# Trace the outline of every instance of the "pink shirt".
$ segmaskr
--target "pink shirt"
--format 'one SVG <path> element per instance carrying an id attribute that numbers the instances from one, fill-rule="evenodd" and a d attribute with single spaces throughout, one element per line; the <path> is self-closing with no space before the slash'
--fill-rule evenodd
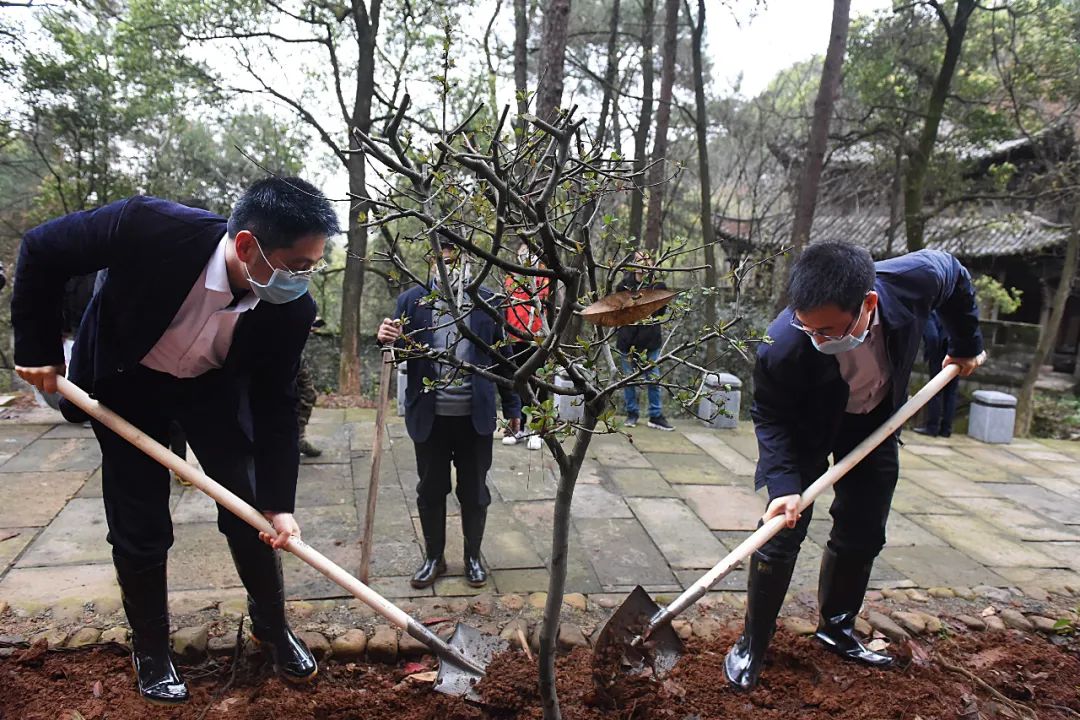
<path id="1" fill-rule="evenodd" d="M 876 308 L 868 336 L 862 344 L 854 349 L 837 355 L 840 373 L 845 382 L 849 385 L 849 397 L 845 412 L 856 414 L 865 414 L 870 412 L 885 400 L 891 390 L 891 374 L 886 353 L 884 333 L 881 328 L 879 314 Z"/>
<path id="2" fill-rule="evenodd" d="M 228 237 L 224 236 L 169 326 L 153 347 L 140 361 L 145 367 L 180 378 L 192 378 L 222 366 L 230 349 L 236 325 L 242 313 L 256 306 L 259 300 L 250 292 L 233 305 L 234 295 L 229 283 L 225 259 Z"/>

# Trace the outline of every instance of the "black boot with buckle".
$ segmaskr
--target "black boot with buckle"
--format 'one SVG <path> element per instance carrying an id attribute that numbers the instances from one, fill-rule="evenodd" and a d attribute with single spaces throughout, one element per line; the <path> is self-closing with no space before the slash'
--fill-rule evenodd
<path id="1" fill-rule="evenodd" d="M 775 630 L 776 619 L 784 601 L 795 564 L 795 559 L 783 562 L 772 561 L 756 552 L 751 559 L 748 582 L 747 605 L 743 634 L 725 657 L 725 676 L 732 685 L 743 690 L 750 690 L 757 684 L 768 646 Z"/>
<path id="2" fill-rule="evenodd" d="M 463 506 L 461 508 L 461 517 L 464 540 L 464 570 L 466 581 L 472 587 L 483 587 L 487 581 L 487 572 L 482 563 L 480 557 L 481 546 L 486 524 L 487 507 L 479 506 Z"/>
<path id="3" fill-rule="evenodd" d="M 816 637 L 827 649 L 843 657 L 875 667 L 887 667 L 893 663 L 892 656 L 868 650 L 855 635 L 854 623 L 862 604 L 872 569 L 873 560 L 840 555 L 827 547 L 823 554 L 820 573 L 818 594 L 820 613 L 819 625 Z"/>
<path id="4" fill-rule="evenodd" d="M 132 633 L 132 660 L 140 696 L 154 704 L 173 705 L 185 702 L 189 699 L 189 691 L 171 659 L 167 594 L 166 565 L 165 560 L 139 561 L 117 555 L 114 551 L 113 559 L 124 608 Z"/>
<path id="5" fill-rule="evenodd" d="M 413 587 L 419 589 L 431 586 L 437 578 L 446 573 L 447 569 L 444 557 L 446 530 L 446 508 L 443 504 L 441 507 L 419 509 L 419 516 L 425 543 L 425 560 L 418 570 L 414 574 L 410 582 Z"/>
<path id="6" fill-rule="evenodd" d="M 317 662 L 308 648 L 291 630 L 285 617 L 285 596 L 280 558 L 279 554 L 260 540 L 255 533 L 241 537 L 229 537 L 228 542 L 237 571 L 247 591 L 252 634 L 257 642 L 266 646 L 271 655 L 275 670 L 287 681 L 298 683 L 307 682 L 316 676 L 318 669 Z"/>

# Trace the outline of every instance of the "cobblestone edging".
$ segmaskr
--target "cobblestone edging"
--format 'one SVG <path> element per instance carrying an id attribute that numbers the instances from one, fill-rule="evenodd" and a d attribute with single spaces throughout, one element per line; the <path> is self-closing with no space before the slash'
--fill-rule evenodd
<path id="1" fill-rule="evenodd" d="M 870 590 L 856 626 L 876 650 L 925 634 L 1018 631 L 1060 637 L 1054 625 L 1064 618 L 1076 629 L 1080 624 L 1080 587 L 1059 587 L 1051 590 L 1035 587 L 1005 589 L 983 586 L 971 587 Z M 289 602 L 290 622 L 319 660 L 389 663 L 420 657 L 428 652 L 426 646 L 394 629 L 356 600 L 338 600 Z M 402 608 L 447 638 L 458 621 L 467 622 L 484 632 L 499 635 L 515 648 L 525 641 L 536 651 L 546 592 L 527 595 L 480 595 L 470 598 L 435 598 L 399 603 Z M 110 643 L 127 645 L 128 633 L 119 607 L 87 608 L 79 619 L 71 617 L 70 608 L 48 609 L 35 618 L 19 618 L 0 600 L 0 659 L 45 641 L 50 649 L 75 649 Z M 188 662 L 235 654 L 240 618 L 247 612 L 243 601 L 232 598 L 177 617 L 172 639 L 174 653 Z M 617 594 L 574 595 L 566 595 L 558 639 L 559 648 L 589 647 L 613 608 L 625 598 Z M 742 593 L 711 593 L 672 624 L 682 639 L 695 637 L 707 640 L 740 623 L 744 600 Z M 812 591 L 802 590 L 789 596 L 779 624 L 793 634 L 808 635 L 816 630 L 816 610 Z M 671 596 L 657 595 L 658 603 L 670 602 Z M 256 652 L 254 643 L 245 643 L 245 652 Z"/>

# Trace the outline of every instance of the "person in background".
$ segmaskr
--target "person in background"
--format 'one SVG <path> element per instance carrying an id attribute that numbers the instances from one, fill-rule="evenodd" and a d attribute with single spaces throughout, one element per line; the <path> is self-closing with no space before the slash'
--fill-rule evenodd
<path id="1" fill-rule="evenodd" d="M 950 438 L 955 414 L 959 382 L 958 376 L 952 380 L 945 388 L 931 399 L 925 407 L 924 424 L 914 429 L 917 434 Z M 935 310 L 930 316 L 923 331 L 924 359 L 927 363 L 930 378 L 942 370 L 944 360 L 948 354 L 949 336 L 939 315 Z"/>
<path id="2" fill-rule="evenodd" d="M 621 356 L 622 371 L 629 375 L 642 365 L 641 354 L 651 363 L 656 363 L 662 344 L 661 325 L 656 320 L 664 315 L 666 308 L 660 308 L 648 320 L 618 328 L 616 336 L 616 347 Z M 617 287 L 616 291 L 637 291 L 649 289 L 668 289 L 664 282 L 655 279 L 656 270 L 645 270 L 654 266 L 651 256 L 646 251 L 636 251 L 633 263 L 638 266 L 626 274 L 623 280 Z M 664 431 L 671 431 L 675 429 L 663 415 L 660 386 L 650 381 L 647 385 L 648 411 L 648 427 Z M 639 420 L 639 409 L 636 385 L 631 385 L 624 388 L 624 397 L 626 413 L 626 427 L 635 428 Z M 654 365 L 643 373 L 646 380 L 654 380 L 660 376 L 659 366 Z"/>
<path id="3" fill-rule="evenodd" d="M 320 270 L 327 238 L 339 232 L 337 213 L 327 197 L 302 179 L 272 177 L 255 183 L 236 201 L 229 219 L 159 198 L 137 196 L 55 219 L 27 232 L 21 244 L 11 306 L 17 374 L 44 393 L 53 394 L 66 371 L 62 343 L 62 293 L 67 280 L 105 268 L 109 271 L 82 318 L 67 378 L 162 445 L 168 442 L 170 421 L 178 421 L 205 473 L 266 516 L 274 534 L 260 532 L 219 506 L 217 527 L 225 536 L 239 576 L 247 591 L 252 634 L 270 654 L 277 672 L 291 682 L 308 682 L 318 671 L 313 655 L 287 624 L 280 550 L 301 532 L 293 514 L 299 465 L 296 372 L 317 308 L 307 289 L 312 274 Z M 132 662 L 140 695 L 154 703 L 175 704 L 189 700 L 188 688 L 171 660 L 166 564 L 173 537 L 168 470 L 95 419 L 92 425 L 102 451 L 102 491 L 114 567 L 132 637 Z M 65 399 L 58 404 L 68 421 L 85 422 L 87 415 Z"/>
<path id="4" fill-rule="evenodd" d="M 524 275 L 516 276 L 511 274 L 507 276 L 505 283 L 507 298 L 506 319 L 509 326 L 522 332 L 540 336 L 544 326 L 543 316 L 550 291 L 548 278 Z M 513 357 L 519 366 L 527 361 L 537 349 L 537 343 L 518 338 L 511 333 Z M 516 254 L 517 263 L 522 266 L 532 268 L 541 266 L 537 257 L 526 242 L 522 240 Z M 539 450 L 542 446 L 542 441 L 539 435 L 530 434 L 527 427 L 528 419 L 523 406 L 520 418 L 520 434 L 528 436 L 527 445 L 530 450 Z M 517 436 L 508 434 L 503 443 L 512 444 L 508 440 Z M 536 400 L 541 403 L 545 397 L 538 393 Z"/>
<path id="5" fill-rule="evenodd" d="M 317 457 L 322 454 L 322 450 L 310 442 L 306 436 L 306 429 L 317 399 L 317 394 L 312 373 L 306 355 L 302 355 L 301 362 L 297 377 L 297 386 L 299 398 L 298 412 L 299 432 L 299 447 L 301 454 L 307 457 Z M 325 321 L 320 317 L 316 317 L 311 329 L 312 332 L 325 326 Z"/>
<path id="6" fill-rule="evenodd" d="M 486 480 L 492 461 L 492 436 L 496 428 L 496 385 L 491 379 L 458 368 L 454 363 L 413 356 L 406 360 L 405 425 L 414 444 L 418 475 L 417 506 L 425 544 L 425 559 L 410 581 L 414 588 L 430 587 L 447 569 L 444 554 L 446 534 L 446 497 L 451 489 L 451 463 L 456 470 L 456 494 L 459 502 L 464 543 L 464 572 L 467 583 L 474 588 L 486 584 L 488 574 L 481 561 L 481 548 L 491 497 Z M 376 334 L 379 344 L 394 343 L 404 348 L 415 342 L 478 368 L 499 368 L 490 352 L 463 338 L 446 298 L 451 295 L 465 315 L 463 321 L 485 346 L 510 358 L 502 325 L 484 311 L 471 307 L 472 300 L 463 290 L 471 280 L 467 260 L 454 246 L 443 245 L 442 255 L 450 286 L 443 287 L 433 258 L 429 284 L 410 288 L 398 296 L 394 318 L 384 318 Z M 499 384 L 503 413 L 513 433 L 520 429 L 520 401 L 513 391 Z M 494 293 L 480 288 L 481 302 L 494 302 Z M 404 326 L 408 338 L 401 337 Z"/>

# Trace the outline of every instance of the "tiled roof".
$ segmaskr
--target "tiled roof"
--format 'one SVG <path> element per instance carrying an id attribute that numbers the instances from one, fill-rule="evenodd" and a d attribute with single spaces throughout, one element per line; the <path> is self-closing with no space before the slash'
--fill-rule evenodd
<path id="1" fill-rule="evenodd" d="M 943 250 L 961 258 L 992 257 L 1037 254 L 1062 245 L 1067 241 L 1069 227 L 1053 223 L 1029 212 L 996 217 L 934 217 L 927 222 L 926 243 L 927 248 Z M 846 240 L 868 248 L 876 258 L 905 252 L 906 244 L 903 224 L 895 229 L 890 253 L 887 236 L 889 217 L 878 212 L 857 212 L 843 215 L 819 214 L 815 216 L 810 242 L 829 240 Z M 776 249 L 788 242 L 791 221 L 786 217 L 782 222 L 764 224 L 773 226 L 758 235 L 755 245 Z"/>

